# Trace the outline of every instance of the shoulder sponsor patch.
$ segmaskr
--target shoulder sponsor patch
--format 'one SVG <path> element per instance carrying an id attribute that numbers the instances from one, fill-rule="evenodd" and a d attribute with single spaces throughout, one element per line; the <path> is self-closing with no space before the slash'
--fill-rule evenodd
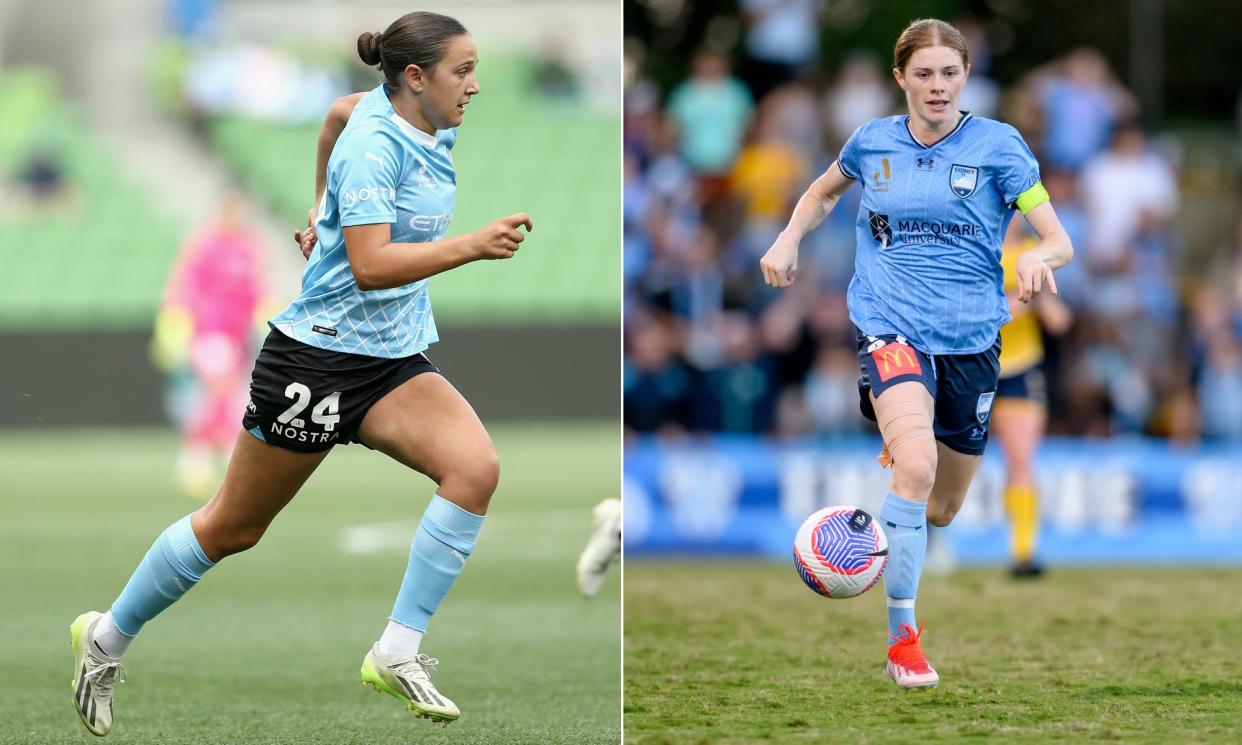
<path id="1" fill-rule="evenodd" d="M 886 382 L 892 378 L 904 375 L 922 375 L 922 369 L 917 352 L 907 344 L 899 342 L 891 342 L 870 353 L 873 359 L 882 382 Z"/>

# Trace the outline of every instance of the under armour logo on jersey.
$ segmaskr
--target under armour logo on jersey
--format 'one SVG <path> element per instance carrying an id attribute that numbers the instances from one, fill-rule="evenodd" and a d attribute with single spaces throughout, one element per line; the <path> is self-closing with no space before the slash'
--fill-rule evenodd
<path id="1" fill-rule="evenodd" d="M 372 153 L 368 151 L 364 154 L 364 159 L 368 160 L 372 160 L 380 164 L 381 168 L 384 166 L 384 162 L 383 158 Z"/>
<path id="2" fill-rule="evenodd" d="M 918 157 L 916 159 L 916 169 L 919 170 L 930 171 L 934 170 L 934 159 L 930 158 Z"/>

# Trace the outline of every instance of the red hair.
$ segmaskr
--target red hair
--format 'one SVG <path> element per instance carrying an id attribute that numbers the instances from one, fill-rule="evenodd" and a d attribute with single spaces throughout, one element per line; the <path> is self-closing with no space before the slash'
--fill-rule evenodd
<path id="1" fill-rule="evenodd" d="M 944 46 L 959 51 L 964 67 L 968 66 L 969 62 L 968 52 L 964 37 L 955 27 L 941 20 L 928 18 L 914 20 L 899 36 L 894 49 L 894 67 L 904 74 L 905 68 L 914 52 L 925 47 Z"/>

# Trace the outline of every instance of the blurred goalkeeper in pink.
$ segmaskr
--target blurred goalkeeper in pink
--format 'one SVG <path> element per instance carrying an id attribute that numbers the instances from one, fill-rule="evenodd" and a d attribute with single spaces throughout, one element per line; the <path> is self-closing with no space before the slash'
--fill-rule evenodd
<path id="1" fill-rule="evenodd" d="M 189 234 L 175 264 L 157 320 L 153 353 L 157 365 L 171 377 L 170 415 L 183 429 L 182 449 L 176 464 L 179 485 L 190 494 L 208 499 L 213 493 L 233 445 L 245 405 L 250 361 L 254 358 L 256 318 L 263 318 L 266 276 L 259 237 L 246 227 L 244 202 L 238 193 L 225 196 L 216 214 Z"/>

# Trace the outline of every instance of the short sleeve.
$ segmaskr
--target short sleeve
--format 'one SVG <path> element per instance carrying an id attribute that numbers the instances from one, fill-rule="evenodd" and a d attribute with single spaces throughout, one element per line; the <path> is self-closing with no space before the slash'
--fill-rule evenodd
<path id="1" fill-rule="evenodd" d="M 392 223 L 396 221 L 396 192 L 399 181 L 401 150 L 391 135 L 378 128 L 366 128 L 352 133 L 339 152 L 334 156 L 335 184 L 341 227 L 369 224 Z"/>
<path id="2" fill-rule="evenodd" d="M 1031 151 L 1016 129 L 1009 125 L 1003 125 L 995 183 L 1006 205 L 1014 205 L 1024 193 L 1040 183 L 1039 165 Z"/>
<path id="3" fill-rule="evenodd" d="M 859 175 L 861 168 L 861 142 L 868 124 L 863 124 L 854 131 L 843 146 L 837 160 L 838 167 L 846 177 L 856 181 L 861 181 Z"/>

